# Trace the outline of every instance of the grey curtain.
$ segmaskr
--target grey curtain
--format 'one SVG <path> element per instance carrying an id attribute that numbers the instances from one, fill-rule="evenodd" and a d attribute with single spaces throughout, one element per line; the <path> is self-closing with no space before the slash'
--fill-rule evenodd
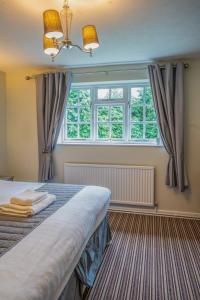
<path id="1" fill-rule="evenodd" d="M 173 188 L 177 188 L 181 193 L 188 187 L 188 183 L 186 174 L 184 158 L 184 107 L 183 84 L 183 79 L 184 67 L 183 63 L 176 64 L 178 65 L 166 64 L 163 68 L 156 64 L 148 66 L 149 75 L 155 107 L 157 114 L 161 137 L 165 148 L 169 155 L 169 159 L 166 177 L 166 184 Z"/>
<path id="2" fill-rule="evenodd" d="M 54 171 L 53 160 L 52 155 L 56 145 L 62 123 L 64 115 L 66 103 L 66 99 L 70 89 L 72 77 L 71 72 L 58 72 L 56 73 L 43 74 L 36 76 L 37 110 L 38 140 L 39 162 L 39 181 L 46 181 L 51 180 L 54 176 Z"/>

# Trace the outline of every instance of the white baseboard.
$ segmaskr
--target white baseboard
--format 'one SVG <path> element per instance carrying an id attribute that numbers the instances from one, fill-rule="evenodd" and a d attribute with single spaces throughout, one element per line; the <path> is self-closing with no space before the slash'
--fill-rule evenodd
<path id="1" fill-rule="evenodd" d="M 200 213 L 190 212 L 174 211 L 170 211 L 157 209 L 157 207 L 153 208 L 149 208 L 141 207 L 143 208 L 133 206 L 117 205 L 113 205 L 111 201 L 111 204 L 109 210 L 110 211 L 117 212 L 130 213 L 134 213 L 146 215 L 156 215 L 161 216 L 174 217 L 191 218 L 200 219 Z"/>

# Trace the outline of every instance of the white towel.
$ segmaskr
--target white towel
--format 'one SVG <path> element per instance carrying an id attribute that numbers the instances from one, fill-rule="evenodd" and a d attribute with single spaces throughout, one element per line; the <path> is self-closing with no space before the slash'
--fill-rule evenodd
<path id="1" fill-rule="evenodd" d="M 15 216 L 22 217 L 26 217 L 34 215 L 38 213 L 47 207 L 54 201 L 55 201 L 56 197 L 55 195 L 48 194 L 47 196 L 36 204 L 35 205 L 25 206 L 13 204 L 12 203 L 10 204 L 1 205 L 0 208 L 0 214 L 5 215 Z"/>
<path id="2" fill-rule="evenodd" d="M 43 186 L 45 184 L 43 183 L 24 182 L 19 182 L 15 181 L 11 182 L 12 181 L 4 181 L 0 180 L 0 204 L 6 204 L 10 203 L 10 199 L 16 195 L 23 192 L 28 189 L 31 190 L 35 190 Z"/>
<path id="3" fill-rule="evenodd" d="M 39 201 L 44 199 L 47 195 L 49 193 L 45 192 L 39 192 L 32 190 L 26 190 L 23 192 L 18 194 L 11 197 L 10 202 L 12 204 L 22 205 L 27 206 L 31 206 L 38 203 Z"/>

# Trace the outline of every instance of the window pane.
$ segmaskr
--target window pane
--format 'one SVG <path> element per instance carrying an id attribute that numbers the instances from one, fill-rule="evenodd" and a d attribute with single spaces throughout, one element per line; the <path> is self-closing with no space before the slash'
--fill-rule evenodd
<path id="1" fill-rule="evenodd" d="M 144 88 L 142 87 L 133 87 L 135 88 L 131 88 L 131 102 L 134 104 L 143 104 L 144 100 Z"/>
<path id="2" fill-rule="evenodd" d="M 135 106 L 131 108 L 131 121 L 143 121 L 143 107 L 141 106 Z"/>
<path id="3" fill-rule="evenodd" d="M 158 130 L 156 122 L 155 124 L 147 124 L 146 126 L 146 130 L 145 137 L 148 139 L 154 139 L 158 137 Z"/>
<path id="4" fill-rule="evenodd" d="M 124 111 L 123 106 L 115 106 L 111 107 L 111 121 L 113 121 L 122 122 L 123 120 Z"/>
<path id="5" fill-rule="evenodd" d="M 156 121 L 156 113 L 154 107 L 150 106 L 147 106 L 146 109 L 146 121 Z"/>
<path id="6" fill-rule="evenodd" d="M 85 108 L 80 108 L 80 121 L 83 122 L 90 122 L 91 120 L 91 108 L 89 107 L 83 107 Z"/>
<path id="7" fill-rule="evenodd" d="M 145 87 L 144 92 L 144 98 L 147 105 L 153 105 L 153 103 L 152 92 L 150 87 Z"/>
<path id="8" fill-rule="evenodd" d="M 142 139 L 143 137 L 143 124 L 132 124 L 131 129 L 131 139 Z"/>
<path id="9" fill-rule="evenodd" d="M 67 109 L 67 122 L 77 122 L 78 120 L 78 108 L 69 108 L 71 109 Z"/>
<path id="10" fill-rule="evenodd" d="M 72 138 L 77 138 L 78 136 L 78 125 L 76 124 L 68 124 L 67 127 L 67 138 L 74 139 Z"/>
<path id="11" fill-rule="evenodd" d="M 109 107 L 107 106 L 100 106 L 102 107 L 98 107 L 97 112 L 97 120 L 101 122 L 104 121 L 108 121 L 109 119 Z"/>
<path id="12" fill-rule="evenodd" d="M 71 89 L 67 102 L 67 105 L 70 106 L 78 105 L 79 91 L 77 90 Z"/>
<path id="13" fill-rule="evenodd" d="M 98 124 L 98 139 L 109 139 L 110 134 L 109 125 L 107 124 Z"/>
<path id="14" fill-rule="evenodd" d="M 121 124 L 112 124 L 111 138 L 116 139 L 122 139 L 123 137 L 123 125 Z"/>
<path id="15" fill-rule="evenodd" d="M 106 84 L 100 84 L 96 86 L 72 86 L 67 101 L 67 107 L 65 112 L 64 129 L 65 133 L 64 138 L 65 141 L 74 139 L 89 140 L 101 140 L 114 142 L 117 141 L 121 142 L 124 141 L 135 143 L 142 143 L 143 141 L 151 143 L 155 141 L 160 137 L 158 128 L 156 111 L 154 107 L 151 88 L 149 84 L 145 82 L 140 84 L 139 82 L 126 85 L 122 83 L 118 85 Z M 96 98 L 99 100 L 95 102 Z"/>
<path id="16" fill-rule="evenodd" d="M 79 130 L 79 134 L 80 138 L 90 138 L 91 135 L 91 131 L 90 124 L 81 124 Z"/>
<path id="17" fill-rule="evenodd" d="M 98 89 L 98 99 L 109 99 L 109 89 Z"/>
<path id="18" fill-rule="evenodd" d="M 111 99 L 122 99 L 123 97 L 123 88 L 112 88 L 111 91 Z"/>
<path id="19" fill-rule="evenodd" d="M 82 89 L 84 90 L 79 90 L 79 102 L 81 106 L 84 105 L 84 106 L 88 105 L 89 106 L 91 102 L 90 91 L 89 89 Z"/>

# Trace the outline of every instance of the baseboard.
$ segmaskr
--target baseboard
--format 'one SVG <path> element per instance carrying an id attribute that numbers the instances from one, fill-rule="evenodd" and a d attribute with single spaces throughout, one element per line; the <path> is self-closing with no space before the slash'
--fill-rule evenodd
<path id="1" fill-rule="evenodd" d="M 116 212 L 131 213 L 141 214 L 148 215 L 156 215 L 161 216 L 172 217 L 191 218 L 200 219 L 200 213 L 190 212 L 174 211 L 170 211 L 157 209 L 157 207 L 153 208 L 139 207 L 131 206 L 119 205 L 115 205 L 111 203 L 109 210 L 110 211 Z"/>

